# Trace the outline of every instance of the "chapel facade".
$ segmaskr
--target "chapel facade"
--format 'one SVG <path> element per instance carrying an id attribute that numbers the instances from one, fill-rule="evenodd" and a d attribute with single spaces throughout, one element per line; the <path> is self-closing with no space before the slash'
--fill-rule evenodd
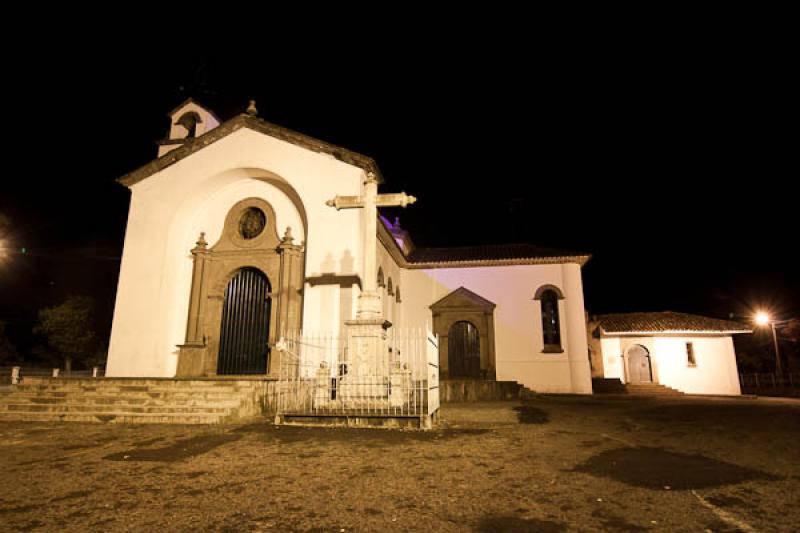
<path id="1" fill-rule="evenodd" d="M 397 220 L 368 224 L 363 210 L 331 209 L 330 200 L 338 196 L 360 196 L 369 180 L 383 181 L 378 165 L 371 158 L 272 124 L 258 117 L 254 107 L 225 121 L 191 98 L 171 112 L 169 136 L 160 143 L 158 158 L 118 180 L 132 191 L 107 367 L 108 377 L 181 377 L 258 376 L 277 380 L 279 364 L 274 347 L 283 337 L 295 331 L 340 333 L 355 316 L 359 294 L 368 276 L 376 281 L 385 328 L 429 329 L 438 336 L 440 378 L 515 381 L 538 392 L 591 393 L 591 375 L 588 355 L 581 269 L 590 256 L 523 244 L 451 248 L 419 248 Z M 364 230 L 375 226 L 376 270 L 364 272 Z"/>

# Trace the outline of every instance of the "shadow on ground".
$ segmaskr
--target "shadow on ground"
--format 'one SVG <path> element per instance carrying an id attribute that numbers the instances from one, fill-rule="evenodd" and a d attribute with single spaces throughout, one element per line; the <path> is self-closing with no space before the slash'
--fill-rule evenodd
<path id="1" fill-rule="evenodd" d="M 652 489 L 688 490 L 715 487 L 759 479 L 772 481 L 779 478 L 771 474 L 706 457 L 698 454 L 684 454 L 653 447 L 629 447 L 608 450 L 594 456 L 576 467 L 572 471 L 583 472 L 598 477 L 609 478 L 634 486 Z"/>
<path id="2" fill-rule="evenodd" d="M 512 516 L 498 515 L 491 515 L 482 519 L 475 530 L 479 533 L 560 533 L 567 530 L 566 525 L 560 522 L 535 519 L 525 519 Z"/>
<path id="3" fill-rule="evenodd" d="M 523 424 L 544 424 L 549 422 L 549 416 L 547 412 L 541 409 L 528 405 L 524 405 L 513 408 L 517 413 L 518 421 Z"/>
<path id="4" fill-rule="evenodd" d="M 120 461 L 149 461 L 172 462 L 183 460 L 206 453 L 220 446 L 240 439 L 242 435 L 234 434 L 214 434 L 210 435 L 204 435 L 176 441 L 169 445 L 156 448 L 146 447 L 154 441 L 144 441 L 144 446 L 138 446 L 132 449 L 104 456 L 105 460 Z"/>
<path id="5" fill-rule="evenodd" d="M 442 442 L 465 437 L 479 436 L 491 432 L 485 428 L 442 428 L 431 431 L 407 430 L 393 430 L 377 428 L 319 427 L 295 426 L 288 425 L 280 426 L 260 423 L 244 426 L 237 429 L 236 433 L 245 433 L 256 434 L 268 441 L 275 441 L 281 443 L 287 443 L 317 441 L 326 442 L 343 442 L 371 447 L 381 447 L 390 445 L 419 442 Z"/>

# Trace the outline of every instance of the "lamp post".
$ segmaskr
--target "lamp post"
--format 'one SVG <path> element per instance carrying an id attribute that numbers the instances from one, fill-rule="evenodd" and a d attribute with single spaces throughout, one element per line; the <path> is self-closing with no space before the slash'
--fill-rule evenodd
<path id="1" fill-rule="evenodd" d="M 756 325 L 763 326 L 769 325 L 771 328 L 775 352 L 775 356 L 776 362 L 775 366 L 777 375 L 781 378 L 783 377 L 782 365 L 780 357 L 779 346 L 777 334 L 777 325 L 785 323 L 789 321 L 778 321 L 772 320 L 770 316 L 765 312 L 757 312 L 755 319 Z"/>

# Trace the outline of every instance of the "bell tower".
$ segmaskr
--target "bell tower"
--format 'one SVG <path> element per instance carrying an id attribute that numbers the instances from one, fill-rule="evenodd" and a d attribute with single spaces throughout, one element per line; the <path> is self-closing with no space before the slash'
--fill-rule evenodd
<path id="1" fill-rule="evenodd" d="M 159 157 L 206 133 L 219 125 L 221 121 L 212 111 L 194 100 L 189 98 L 167 114 L 170 119 L 170 128 L 166 139 L 158 141 L 159 147 L 158 155 Z"/>

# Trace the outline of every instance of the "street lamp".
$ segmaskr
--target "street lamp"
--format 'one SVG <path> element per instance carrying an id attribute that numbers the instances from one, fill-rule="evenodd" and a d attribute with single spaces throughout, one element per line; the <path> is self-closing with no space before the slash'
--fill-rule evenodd
<path id="1" fill-rule="evenodd" d="M 777 334 L 777 324 L 788 322 L 789 321 L 778 321 L 772 320 L 769 314 L 763 311 L 761 311 L 756 313 L 755 318 L 756 325 L 763 326 L 769 325 L 772 332 L 775 352 L 776 364 L 775 363 L 776 372 L 781 379 L 783 375 L 781 359 L 780 358 L 779 346 Z"/>

